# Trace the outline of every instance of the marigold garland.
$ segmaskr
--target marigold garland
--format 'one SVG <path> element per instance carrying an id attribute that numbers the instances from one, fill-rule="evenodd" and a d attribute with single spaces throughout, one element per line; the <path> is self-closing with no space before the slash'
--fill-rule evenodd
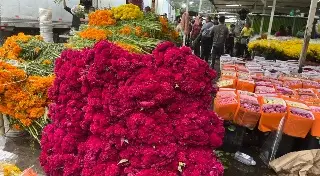
<path id="1" fill-rule="evenodd" d="M 89 25 L 94 26 L 108 26 L 113 25 L 117 22 L 115 21 L 117 20 L 113 19 L 113 15 L 111 10 L 98 10 L 94 12 L 89 14 Z"/>
<path id="2" fill-rule="evenodd" d="M 124 4 L 126 5 L 121 5 L 118 7 L 116 7 L 112 8 L 113 16 L 114 14 L 115 19 L 126 20 L 131 20 L 141 18 L 143 17 L 143 13 L 138 6 L 131 4 Z"/>

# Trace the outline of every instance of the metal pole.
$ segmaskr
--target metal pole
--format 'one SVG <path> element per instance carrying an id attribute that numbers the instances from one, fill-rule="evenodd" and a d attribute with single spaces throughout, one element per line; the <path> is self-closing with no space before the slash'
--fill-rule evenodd
<path id="1" fill-rule="evenodd" d="M 273 3 L 271 15 L 269 25 L 268 31 L 268 35 L 272 34 L 271 33 L 273 21 L 274 15 L 276 4 L 276 0 L 273 0 Z"/>
<path id="2" fill-rule="evenodd" d="M 307 51 L 311 37 L 312 28 L 316 11 L 318 0 L 311 0 L 311 1 L 308 18 L 307 24 L 304 37 L 304 42 L 302 48 L 302 49 L 299 60 L 299 68 L 298 72 L 301 73 L 302 73 L 302 68 L 306 58 Z"/>
<path id="3" fill-rule="evenodd" d="M 188 13 L 189 11 L 189 0 L 186 0 L 186 11 L 184 12 Z M 185 33 L 184 32 L 183 39 L 183 46 L 185 46 L 186 42 L 186 37 L 187 37 Z M 189 22 L 189 18 L 188 20 L 185 22 Z"/>
<path id="4" fill-rule="evenodd" d="M 292 36 L 295 36 L 295 31 L 294 33 L 295 29 L 296 17 L 294 15 L 293 19 L 294 17 L 293 25 L 291 31 L 292 29 L 291 33 L 292 31 Z"/>
<path id="5" fill-rule="evenodd" d="M 262 15 L 260 29 L 260 34 L 261 36 L 263 32 L 264 18 L 264 17 L 266 5 L 267 4 L 265 0 L 264 3 Z"/>
<path id="6" fill-rule="evenodd" d="M 198 12 L 201 12 L 202 2 L 202 0 L 200 0 L 199 4 L 199 8 Z"/>

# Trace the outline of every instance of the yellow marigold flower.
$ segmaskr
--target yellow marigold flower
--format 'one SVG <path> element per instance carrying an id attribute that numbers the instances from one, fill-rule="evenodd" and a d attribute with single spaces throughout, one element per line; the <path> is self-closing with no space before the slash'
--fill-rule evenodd
<path id="1" fill-rule="evenodd" d="M 46 59 L 41 63 L 44 65 L 49 65 L 53 62 L 50 60 Z"/>
<path id="2" fill-rule="evenodd" d="M 21 174 L 21 170 L 16 166 L 12 164 L 4 164 L 3 167 L 3 172 L 4 176 L 10 176 L 19 175 Z"/>
<path id="3" fill-rule="evenodd" d="M 42 49 L 39 47 L 37 47 L 34 49 L 35 53 L 40 53 L 38 52 Z"/>
<path id="4" fill-rule="evenodd" d="M 115 18 L 118 20 L 118 19 L 123 20 L 131 20 L 141 18 L 143 17 L 143 13 L 138 6 L 131 4 L 125 4 L 117 7 L 112 8 L 112 12 Z"/>

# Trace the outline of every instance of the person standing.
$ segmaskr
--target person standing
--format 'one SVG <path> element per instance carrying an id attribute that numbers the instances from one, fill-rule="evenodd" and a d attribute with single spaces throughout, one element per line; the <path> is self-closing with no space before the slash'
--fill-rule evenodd
<path id="1" fill-rule="evenodd" d="M 206 19 L 206 23 L 202 26 L 201 33 L 201 58 L 205 60 L 207 63 L 209 60 L 212 47 L 212 37 L 210 33 L 210 28 L 214 26 L 213 21 L 212 23 L 212 19 L 209 15 Z"/>
<path id="2" fill-rule="evenodd" d="M 66 5 L 66 0 L 63 0 L 63 5 L 65 10 L 71 14 L 73 18 L 72 19 L 72 23 L 71 27 L 75 29 L 77 31 L 78 31 L 81 23 L 81 21 L 85 21 L 85 16 L 80 16 L 80 17 L 73 13 L 71 9 L 71 8 Z"/>
<path id="3" fill-rule="evenodd" d="M 218 17 L 214 17 L 213 22 L 214 25 L 219 25 Z"/>
<path id="4" fill-rule="evenodd" d="M 192 27 L 191 36 L 192 43 L 194 51 L 194 54 L 198 56 L 199 58 L 200 56 L 200 37 L 202 36 L 199 36 L 201 31 L 202 25 L 202 18 L 199 16 L 197 16 Z"/>
<path id="5" fill-rule="evenodd" d="M 236 25 L 232 24 L 231 23 L 228 37 L 226 40 L 225 46 L 226 52 L 224 53 L 231 55 L 229 56 L 233 56 L 234 43 L 235 37 L 235 26 Z"/>
<path id="6" fill-rule="evenodd" d="M 219 59 L 224 52 L 224 48 L 227 37 L 228 37 L 229 31 L 225 24 L 225 16 L 220 16 L 219 19 L 219 25 L 217 25 L 213 27 L 211 32 L 211 36 L 213 36 L 213 40 L 212 55 L 212 69 L 214 66 L 216 58 L 217 59 Z"/>
<path id="7" fill-rule="evenodd" d="M 240 51 L 240 55 L 243 57 L 247 57 L 248 53 L 249 54 L 248 50 L 248 46 L 247 46 L 249 42 L 250 37 L 254 34 L 253 28 L 251 28 L 251 24 L 252 23 L 248 22 L 244 25 L 246 26 L 242 29 L 240 36 L 241 37 L 240 41 L 240 45 L 239 49 Z"/>
<path id="8" fill-rule="evenodd" d="M 281 25 L 278 32 L 275 33 L 275 36 L 278 37 L 287 36 L 287 33 L 285 27 L 282 25 Z"/>

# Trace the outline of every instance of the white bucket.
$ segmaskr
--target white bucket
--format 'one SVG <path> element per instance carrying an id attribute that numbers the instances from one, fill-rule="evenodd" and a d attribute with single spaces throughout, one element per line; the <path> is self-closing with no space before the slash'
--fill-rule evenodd
<path id="1" fill-rule="evenodd" d="M 53 32 L 48 32 L 44 33 L 40 33 L 40 35 L 44 38 L 42 39 L 46 42 L 53 42 Z"/>
<path id="2" fill-rule="evenodd" d="M 47 9 L 39 8 L 39 21 L 42 22 L 52 21 L 52 11 L 51 9 Z"/>
<path id="3" fill-rule="evenodd" d="M 40 33 L 51 33 L 53 31 L 53 27 L 51 26 L 40 26 Z"/>

